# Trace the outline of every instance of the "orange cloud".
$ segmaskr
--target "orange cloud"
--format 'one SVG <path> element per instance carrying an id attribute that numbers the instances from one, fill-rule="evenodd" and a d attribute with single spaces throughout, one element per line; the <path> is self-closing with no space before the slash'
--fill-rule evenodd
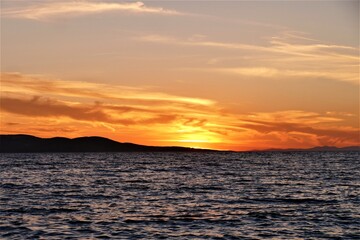
<path id="1" fill-rule="evenodd" d="M 241 115 L 239 120 L 241 123 L 230 127 L 228 130 L 234 132 L 238 131 L 242 133 L 234 137 L 235 141 L 239 141 L 244 140 L 246 144 L 252 144 L 256 143 L 263 148 L 276 147 L 284 148 L 284 144 L 288 147 L 309 147 L 323 145 L 335 145 L 339 146 L 360 145 L 360 135 L 358 123 L 353 126 L 349 126 L 343 125 L 345 118 L 351 118 L 356 122 L 357 117 L 344 114 L 337 114 L 337 117 L 330 117 L 326 114 L 321 114 L 312 112 L 296 111 L 282 111 L 284 112 L 262 113 L 255 113 L 247 115 Z"/>
<path id="2" fill-rule="evenodd" d="M 154 92 L 145 88 L 132 88 L 102 84 L 57 80 L 16 73 L 3 73 L 0 102 L 1 117 L 1 133 L 25 133 L 43 136 L 52 136 L 56 135 L 73 137 L 87 135 L 98 135 L 112 138 L 121 141 L 130 141 L 143 144 L 154 145 L 177 145 L 197 147 L 207 147 L 223 149 L 243 150 L 276 147 L 308 147 L 320 145 L 333 145 L 342 146 L 359 144 L 359 128 L 356 114 L 330 112 L 320 113 L 296 110 L 275 112 L 265 112 L 237 114 L 216 102 L 211 100 L 178 96 L 159 92 Z"/>
<path id="3" fill-rule="evenodd" d="M 124 86 L 114 86 L 106 84 L 70 81 L 64 81 L 33 75 L 24 75 L 17 73 L 1 73 L 1 77 L 3 85 L 1 90 L 4 92 L 22 92 L 30 94 L 46 93 L 53 96 L 60 95 L 70 97 L 99 99 L 102 100 L 104 99 L 109 100 L 126 102 L 153 103 L 176 103 L 180 105 L 193 104 L 193 105 L 210 106 L 216 102 L 208 99 L 193 98 L 177 96 L 159 92 L 151 91 L 141 88 L 135 88 Z M 99 89 L 103 90 L 100 92 L 97 90 Z"/>
<path id="4" fill-rule="evenodd" d="M 146 6 L 143 2 L 127 2 L 117 3 L 99 2 L 77 1 L 65 1 L 61 2 L 57 1 L 43 4 L 33 5 L 28 6 L 25 8 L 17 9 L 4 9 L 1 14 L 6 17 L 16 18 L 20 18 L 36 20 L 40 20 L 49 18 L 53 17 L 66 16 L 74 16 L 92 14 L 96 14 L 114 11 L 138 13 L 160 14 L 165 15 L 179 15 L 182 14 L 174 10 L 170 10 L 162 8 L 156 7 L 150 7 Z"/>
<path id="5" fill-rule="evenodd" d="M 75 120 L 110 123 L 124 125 L 145 124 L 168 123 L 176 119 L 176 115 L 163 113 L 159 114 L 154 113 L 145 115 L 137 113 L 137 118 L 121 118 L 121 115 L 127 112 L 138 112 L 138 109 L 129 107 L 115 106 L 108 106 L 100 104 L 96 104 L 92 105 L 76 103 L 67 103 L 52 99 L 35 96 L 30 99 L 21 99 L 5 97 L 0 97 L 1 103 L 0 109 L 6 112 L 34 117 L 67 117 Z M 109 109 L 113 110 L 117 110 L 109 113 Z M 142 109 L 140 112 L 144 112 Z"/>

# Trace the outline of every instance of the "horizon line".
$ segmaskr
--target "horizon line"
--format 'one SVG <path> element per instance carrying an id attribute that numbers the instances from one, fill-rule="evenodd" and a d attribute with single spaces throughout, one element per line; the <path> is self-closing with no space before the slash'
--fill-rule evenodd
<path id="1" fill-rule="evenodd" d="M 56 136 L 52 137 L 41 137 L 29 134 L 26 134 L 18 133 L 16 134 L 0 134 L 0 138 L 2 136 L 28 136 L 43 139 L 47 139 L 62 138 L 71 140 L 75 139 L 84 138 L 100 138 L 110 140 L 117 143 L 124 144 L 132 144 L 147 147 L 171 148 L 180 148 L 200 150 L 205 150 L 223 152 L 245 153 L 248 152 L 270 152 L 293 151 L 310 151 L 323 148 L 333 148 L 334 150 L 338 149 L 339 150 L 349 148 L 359 148 L 358 151 L 360 151 L 360 145 L 352 145 L 341 147 L 334 146 L 328 145 L 319 145 L 307 148 L 269 148 L 263 149 L 241 150 L 220 149 L 204 148 L 193 147 L 181 146 L 172 146 L 168 145 L 164 146 L 160 146 L 148 145 L 140 144 L 132 142 L 121 142 L 107 137 L 92 135 L 87 136 L 71 137 Z"/>

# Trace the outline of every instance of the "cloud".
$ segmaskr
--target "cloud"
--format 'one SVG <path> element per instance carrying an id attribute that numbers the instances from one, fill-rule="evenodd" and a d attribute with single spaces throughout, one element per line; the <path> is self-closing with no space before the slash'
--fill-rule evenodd
<path id="1" fill-rule="evenodd" d="M 178 39 L 173 37 L 158 35 L 147 35 L 136 38 L 138 41 L 142 41 L 155 43 L 179 45 L 193 47 L 204 47 L 221 49 L 226 50 L 239 51 L 243 58 L 250 56 L 247 60 L 246 66 L 241 66 L 229 68 L 224 67 L 220 68 L 214 65 L 221 65 L 220 57 L 217 57 L 215 62 L 210 60 L 211 68 L 208 63 L 206 68 L 191 68 L 187 70 L 214 71 L 256 77 L 277 78 L 282 77 L 288 79 L 294 77 L 311 78 L 328 78 L 355 84 L 359 84 L 359 49 L 354 47 L 341 45 L 322 43 L 320 41 L 299 35 L 295 33 L 284 32 L 283 35 L 271 38 L 267 44 L 261 45 L 257 45 L 241 43 L 222 42 L 206 40 L 205 36 L 186 39 Z M 230 65 L 239 64 L 238 61 Z"/>
<path id="2" fill-rule="evenodd" d="M 201 35 L 202 37 L 200 38 L 196 35 L 187 39 L 178 39 L 170 36 L 158 35 L 146 35 L 135 38 L 140 41 L 171 44 L 194 46 L 198 46 L 219 48 L 235 50 L 240 50 L 255 51 L 300 56 L 315 57 L 314 53 L 323 50 L 336 50 L 340 49 L 344 50 L 349 50 L 354 51 L 352 55 L 346 55 L 337 54 L 333 53 L 328 55 L 342 57 L 348 59 L 359 60 L 357 55 L 358 49 L 350 46 L 327 44 L 309 43 L 303 44 L 286 42 L 285 40 L 289 40 L 288 38 L 284 38 L 276 37 L 269 41 L 269 45 L 264 46 L 258 45 L 240 43 L 226 42 L 211 41 L 207 40 L 205 36 Z M 293 37 L 293 39 L 300 39 L 302 38 Z"/>
<path id="3" fill-rule="evenodd" d="M 196 46 L 211 47 L 229 49 L 249 50 L 262 51 L 273 51 L 265 47 L 247 44 L 234 43 L 230 43 L 210 41 L 206 41 L 204 36 L 200 38 L 196 35 L 185 40 L 175 38 L 170 36 L 156 35 L 146 35 L 135 38 L 136 40 L 141 41 L 157 43 L 171 44 L 192 46 Z"/>
<path id="4" fill-rule="evenodd" d="M 1 80 L 0 108 L 2 118 L 0 132 L 5 133 L 26 133 L 44 136 L 61 135 L 65 136 L 98 135 L 113 137 L 118 140 L 116 133 L 122 133 L 124 140 L 147 144 L 153 144 L 158 141 L 166 145 L 176 142 L 182 145 L 186 143 L 196 143 L 203 147 L 226 148 L 242 150 L 247 149 L 277 147 L 308 147 L 320 145 L 333 145 L 342 146 L 359 144 L 359 126 L 352 123 L 357 121 L 357 115 L 347 113 L 329 112 L 320 113 L 297 110 L 293 110 L 274 112 L 258 112 L 242 114 L 235 113 L 211 100 L 177 96 L 149 90 L 145 88 L 135 88 L 94 83 L 67 81 L 17 73 L 3 73 Z"/>
<path id="5" fill-rule="evenodd" d="M 286 111 L 267 113 L 255 113 L 244 116 L 240 116 L 242 123 L 236 126 L 242 129 L 252 130 L 256 132 L 255 136 L 258 138 L 266 139 L 267 136 L 271 136 L 276 138 L 283 142 L 304 143 L 309 143 L 308 139 L 312 139 L 310 143 L 314 146 L 323 145 L 360 145 L 359 127 L 343 126 L 344 118 L 351 117 L 344 113 L 333 114 L 337 117 L 331 116 L 330 118 L 327 113 L 323 114 L 313 112 L 299 111 L 292 111 Z"/>
<path id="6" fill-rule="evenodd" d="M 42 117 L 53 117 L 66 116 L 78 120 L 98 121 L 107 122 L 112 122 L 113 120 L 95 105 L 93 106 L 84 106 L 80 104 L 68 104 L 56 100 L 35 96 L 30 99 L 24 99 L 5 97 L 1 97 L 1 110 L 8 112 L 29 116 Z"/>
<path id="7" fill-rule="evenodd" d="M 206 99 L 184 97 L 157 92 L 142 88 L 133 88 L 122 86 L 72 81 L 72 82 L 47 78 L 33 75 L 25 75 L 18 73 L 1 73 L 1 80 L 2 85 L 1 92 L 1 109 L 3 112 L 32 117 L 40 117 L 45 118 L 64 117 L 82 121 L 88 121 L 127 125 L 152 124 L 165 124 L 175 120 L 180 116 L 185 119 L 188 119 L 187 115 L 193 114 L 194 112 L 198 115 L 207 114 L 211 111 L 217 110 L 216 102 Z M 102 89 L 100 94 L 98 89 Z"/>
<path id="8" fill-rule="evenodd" d="M 273 68 L 263 67 L 252 67 L 248 68 L 214 68 L 214 72 L 227 73 L 238 75 L 267 78 L 276 78 L 278 79 L 283 78 L 294 77 L 298 77 L 305 78 L 303 77 L 324 78 L 339 80 L 340 79 L 344 81 L 355 83 L 359 83 L 359 76 L 355 73 L 357 72 L 340 71 L 336 69 L 324 71 L 298 70 L 290 70 Z"/>
<path id="9" fill-rule="evenodd" d="M 137 13 L 157 14 L 164 15 L 179 15 L 183 14 L 174 10 L 170 10 L 158 7 L 150 7 L 146 6 L 143 2 L 124 2 L 120 3 L 112 2 L 100 2 L 78 1 L 55 1 L 53 2 L 35 5 L 30 5 L 24 8 L 8 9 L 3 9 L 1 14 L 5 17 L 30 19 L 35 20 L 41 20 L 50 18 L 54 17 L 67 16 L 75 16 L 93 14 L 97 14 L 114 11 Z"/>
<path id="10" fill-rule="evenodd" d="M 334 128 L 315 127 L 303 124 L 297 123 L 277 122 L 268 122 L 261 124 L 246 124 L 242 125 L 242 127 L 254 130 L 263 135 L 267 135 L 275 133 L 282 136 L 286 136 L 285 141 L 287 141 L 291 136 L 296 135 L 299 143 L 303 141 L 301 135 L 306 136 L 312 136 L 315 142 L 315 145 L 334 145 L 338 144 L 359 145 L 359 130 L 352 128 Z"/>
<path id="11" fill-rule="evenodd" d="M 120 113 L 115 111 L 111 112 L 107 106 L 95 104 L 94 105 L 75 103 L 68 103 L 53 99 L 35 96 L 29 99 L 20 98 L 2 97 L 0 98 L 1 104 L 0 109 L 6 112 L 33 117 L 64 117 L 76 120 L 84 121 L 108 123 L 125 125 L 146 124 L 163 124 L 168 123 L 176 119 L 176 115 L 170 114 L 155 114 L 139 115 L 135 118 L 121 118 L 124 110 Z M 135 109 L 129 109 L 128 111 L 135 111 Z"/>
<path id="12" fill-rule="evenodd" d="M 17 73 L 1 73 L 2 91 L 17 92 L 19 91 L 30 94 L 45 93 L 49 94 L 83 98 L 104 99 L 108 100 L 110 99 L 132 103 L 136 102 L 141 103 L 170 103 L 184 105 L 188 104 L 193 105 L 211 106 L 216 103 L 214 101 L 207 99 L 177 96 L 159 92 L 152 91 L 142 88 L 136 88 L 124 86 L 93 83 L 74 81 L 66 81 L 47 78 L 43 76 L 31 75 L 25 75 Z M 98 89 L 102 89 L 102 91 L 98 91 Z"/>

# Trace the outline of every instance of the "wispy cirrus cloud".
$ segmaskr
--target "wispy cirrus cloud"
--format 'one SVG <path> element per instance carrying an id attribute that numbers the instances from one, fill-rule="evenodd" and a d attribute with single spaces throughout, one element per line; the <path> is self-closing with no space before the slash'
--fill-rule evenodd
<path id="1" fill-rule="evenodd" d="M 245 58 L 250 54 L 245 66 L 241 66 L 242 62 L 239 67 L 216 67 L 216 65 L 221 65 L 220 57 L 217 58 L 216 62 L 211 61 L 213 66 L 200 69 L 193 68 L 188 70 L 216 71 L 220 73 L 228 73 L 243 76 L 273 78 L 285 78 L 287 79 L 295 77 L 308 78 L 325 78 L 359 84 L 359 66 L 360 61 L 358 48 L 350 46 L 322 43 L 320 41 L 306 37 L 299 36 L 295 33 L 284 32 L 281 36 L 271 38 L 267 44 L 261 45 L 237 43 L 213 41 L 207 40 L 205 36 L 199 37 L 193 37 L 186 39 L 181 39 L 167 36 L 157 35 L 147 35 L 136 38 L 137 40 L 147 42 L 178 45 L 193 47 L 203 47 L 237 51 Z M 234 61 L 231 65 L 240 65 Z"/>
<path id="2" fill-rule="evenodd" d="M 239 43 L 229 42 L 225 42 L 213 41 L 207 40 L 205 36 L 199 37 L 191 37 L 187 39 L 179 39 L 174 37 L 161 35 L 146 35 L 135 38 L 140 41 L 159 43 L 194 46 L 198 46 L 238 50 L 254 51 L 263 52 L 283 54 L 291 55 L 302 56 L 314 57 L 315 52 L 318 53 L 322 50 L 328 49 L 335 51 L 341 49 L 349 50 L 353 52 L 352 54 L 344 54 L 342 55 L 335 52 L 328 52 L 329 54 L 334 56 L 343 57 L 346 59 L 360 60 L 356 54 L 360 50 L 350 46 L 346 46 L 330 44 L 308 43 L 294 43 L 286 42 L 288 38 L 283 38 L 277 37 L 271 40 L 268 45 L 263 46 L 259 45 Z M 302 38 L 292 37 L 295 39 L 300 39 Z"/>
<path id="3" fill-rule="evenodd" d="M 135 39 L 139 41 L 158 43 L 168 44 L 172 44 L 188 46 L 195 46 L 210 47 L 228 49 L 250 50 L 261 51 L 273 51 L 265 47 L 255 45 L 236 43 L 227 43 L 223 42 L 209 41 L 202 37 L 201 38 L 196 35 L 195 37 L 191 37 L 187 39 L 179 39 L 174 37 L 161 35 L 146 35 L 135 38 Z"/>
<path id="4" fill-rule="evenodd" d="M 339 69 L 328 69 L 327 71 L 321 70 L 291 70 L 274 68 L 262 67 L 250 67 L 246 68 L 217 68 L 213 70 L 216 72 L 225 73 L 239 75 L 255 77 L 270 78 L 277 78 L 277 79 L 293 77 L 302 78 L 306 78 L 310 77 L 315 78 L 324 78 L 347 81 L 348 82 L 359 83 L 359 76 L 355 72 L 343 71 L 339 71 Z"/>
<path id="5" fill-rule="evenodd" d="M 93 14 L 98 14 L 108 12 L 116 12 L 114 11 L 123 12 L 152 14 L 169 15 L 180 15 L 184 14 L 174 10 L 166 9 L 159 7 L 151 7 L 147 6 L 142 2 L 101 2 L 79 1 L 55 1 L 50 3 L 36 4 L 30 5 L 23 8 L 11 8 L 2 10 L 2 16 L 6 17 L 15 18 L 20 18 L 38 20 L 49 19 L 47 18 L 66 16 L 75 16 Z"/>

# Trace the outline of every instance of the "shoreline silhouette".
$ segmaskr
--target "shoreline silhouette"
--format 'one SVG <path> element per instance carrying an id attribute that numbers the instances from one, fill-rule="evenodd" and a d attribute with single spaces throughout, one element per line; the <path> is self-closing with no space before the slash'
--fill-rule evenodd
<path id="1" fill-rule="evenodd" d="M 24 153 L 47 152 L 236 152 L 232 151 L 209 149 L 204 149 L 176 146 L 149 146 L 125 142 L 118 142 L 107 138 L 96 136 L 90 136 L 74 138 L 57 137 L 49 138 L 42 138 L 30 135 L 22 134 L 10 135 L 0 134 L 0 153 Z M 337 147 L 331 146 L 319 146 L 314 148 L 302 149 L 291 148 L 287 149 L 270 149 L 246 151 L 242 152 L 310 152 L 333 151 L 331 152 L 346 151 L 360 151 L 360 146 Z"/>

